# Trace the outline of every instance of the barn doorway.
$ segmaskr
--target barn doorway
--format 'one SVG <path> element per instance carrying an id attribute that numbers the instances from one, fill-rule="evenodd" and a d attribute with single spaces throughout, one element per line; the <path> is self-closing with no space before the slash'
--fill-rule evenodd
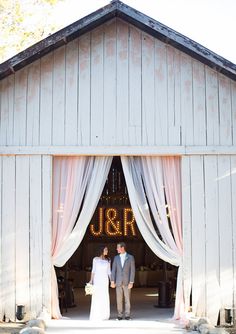
<path id="1" fill-rule="evenodd" d="M 177 267 L 171 265 L 165 262 L 156 256 L 149 247 L 143 238 L 137 226 L 131 206 L 126 185 L 120 157 L 114 157 L 112 163 L 104 188 L 93 216 L 88 226 L 82 242 L 76 251 L 62 268 L 57 268 L 57 276 L 60 289 L 60 282 L 64 281 L 65 295 L 60 301 L 61 311 L 64 316 L 75 319 L 86 320 L 89 318 L 90 305 L 91 297 L 84 294 L 84 285 L 90 280 L 92 260 L 97 254 L 97 250 L 101 245 L 107 245 L 109 250 L 109 256 L 112 260 L 116 254 L 116 246 L 118 242 L 125 241 L 128 253 L 132 254 L 135 258 L 136 271 L 134 288 L 132 290 L 132 316 L 137 319 L 145 319 L 170 318 L 173 314 L 175 295 L 177 272 Z M 116 309 L 115 290 L 110 288 L 111 314 L 111 319 L 116 319 Z"/>

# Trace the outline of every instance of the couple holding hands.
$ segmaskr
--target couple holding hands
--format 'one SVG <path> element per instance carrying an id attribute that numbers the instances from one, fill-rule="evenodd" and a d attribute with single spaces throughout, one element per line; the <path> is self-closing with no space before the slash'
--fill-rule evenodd
<path id="1" fill-rule="evenodd" d="M 109 320 L 110 314 L 109 280 L 111 288 L 116 288 L 117 314 L 117 320 L 122 320 L 124 315 L 126 320 L 130 320 L 130 296 L 134 281 L 135 275 L 135 264 L 134 257 L 126 252 L 126 246 L 124 242 L 117 243 L 117 251 L 118 255 L 115 256 L 111 270 L 111 262 L 108 256 L 108 248 L 105 246 L 101 247 L 99 254 L 93 260 L 90 284 L 93 284 L 93 290 L 90 313 L 90 320 L 94 321 L 105 320 Z M 123 303 L 124 305 L 124 313 L 123 310 Z"/>

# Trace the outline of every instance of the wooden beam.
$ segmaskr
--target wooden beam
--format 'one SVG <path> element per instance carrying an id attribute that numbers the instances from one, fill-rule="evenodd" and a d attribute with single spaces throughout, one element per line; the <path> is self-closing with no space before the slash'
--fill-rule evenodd
<path id="1" fill-rule="evenodd" d="M 2 146 L 0 149 L 0 155 L 55 155 L 59 156 L 80 155 L 93 155 L 102 156 L 106 155 L 110 156 L 131 155 L 145 156 L 150 155 L 226 155 L 236 155 L 236 146 Z"/>

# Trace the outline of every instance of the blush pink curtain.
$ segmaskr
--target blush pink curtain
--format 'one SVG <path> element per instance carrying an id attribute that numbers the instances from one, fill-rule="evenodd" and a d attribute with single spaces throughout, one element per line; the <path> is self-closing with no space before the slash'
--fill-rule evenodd
<path id="1" fill-rule="evenodd" d="M 171 224 L 175 242 L 179 251 L 182 253 L 183 248 L 182 225 L 182 208 L 181 181 L 181 177 L 180 158 L 176 157 L 162 157 L 165 190 L 168 206 L 169 204 L 169 212 L 171 220 Z"/>
<path id="2" fill-rule="evenodd" d="M 122 163 L 131 204 L 138 226 L 146 242 L 156 255 L 165 261 L 170 263 L 178 267 L 177 285 L 176 292 L 176 300 L 174 318 L 177 319 L 185 320 L 186 310 L 190 296 L 185 295 L 184 285 L 183 264 L 183 249 L 181 199 L 181 178 L 180 157 L 147 157 L 122 157 Z M 152 227 L 152 223 L 150 211 L 151 211 L 156 225 L 161 235 L 162 241 L 158 235 Z M 166 201 L 169 209 L 171 224 L 171 230 L 169 226 L 166 209 Z"/>
<path id="3" fill-rule="evenodd" d="M 56 319 L 61 318 L 58 299 L 58 292 L 57 281 L 54 266 L 60 267 L 64 265 L 78 247 L 83 238 L 84 234 L 93 214 L 104 186 L 110 167 L 112 161 L 112 157 L 55 157 L 53 167 L 53 213 L 52 236 L 52 317 Z"/>
<path id="4" fill-rule="evenodd" d="M 68 237 L 72 231 L 79 211 L 80 209 L 84 194 L 88 179 L 91 174 L 92 163 L 93 158 L 89 159 L 86 157 L 70 157 L 66 158 L 62 157 L 55 157 L 53 163 L 53 214 L 52 237 L 52 285 L 51 289 L 52 293 L 52 317 L 56 319 L 61 318 L 58 299 L 58 291 L 56 274 L 54 268 L 55 262 L 55 258 L 57 258 L 63 250 L 63 243 Z"/>
<path id="5" fill-rule="evenodd" d="M 88 179 L 91 175 L 93 163 L 93 157 L 89 159 L 86 157 L 67 157 L 69 158 L 59 157 L 54 159 L 53 170 L 53 217 L 52 240 L 52 257 L 55 258 L 60 253 L 63 242 L 71 233 L 75 223 L 84 195 Z"/>
<path id="6" fill-rule="evenodd" d="M 176 319 L 183 319 L 185 316 L 184 287 L 183 280 L 184 282 L 182 261 L 183 251 L 182 222 L 181 177 L 180 158 L 171 156 L 172 157 L 140 157 L 142 167 L 141 171 L 146 193 L 150 204 L 150 208 L 153 214 L 160 233 L 166 245 L 180 257 L 180 261 L 178 267 L 176 294 L 176 299 L 174 317 Z M 170 217 L 171 229 L 169 227 L 166 211 L 166 202 L 167 204 Z"/>

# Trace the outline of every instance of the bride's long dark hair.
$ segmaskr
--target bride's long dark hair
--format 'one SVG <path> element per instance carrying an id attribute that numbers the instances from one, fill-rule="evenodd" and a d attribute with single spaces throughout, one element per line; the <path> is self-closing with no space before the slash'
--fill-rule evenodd
<path id="1" fill-rule="evenodd" d="M 98 257 L 103 256 L 104 259 L 108 261 L 110 261 L 110 258 L 106 255 L 104 255 L 104 249 L 106 248 L 108 249 L 107 245 L 102 245 L 100 246 L 99 246 L 97 254 Z"/>

